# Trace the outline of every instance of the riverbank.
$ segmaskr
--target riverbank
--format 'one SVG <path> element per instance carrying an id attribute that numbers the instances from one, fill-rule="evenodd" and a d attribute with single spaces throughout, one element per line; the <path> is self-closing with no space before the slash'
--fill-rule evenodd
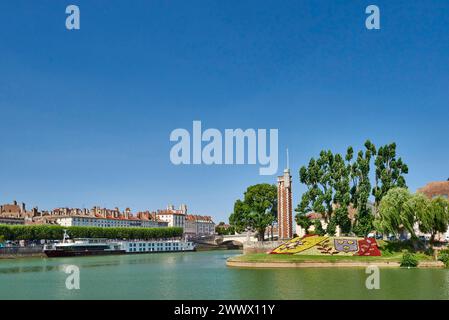
<path id="1" fill-rule="evenodd" d="M 4 254 L 0 255 L 0 260 L 14 259 L 31 258 L 44 258 L 47 256 L 43 253 L 27 253 L 25 254 Z"/>
<path id="2" fill-rule="evenodd" d="M 43 246 L 41 245 L 35 245 L 37 246 L 21 247 L 4 247 L 0 248 L 0 260 L 3 259 L 16 259 L 20 258 L 39 257 L 45 257 L 44 253 L 43 252 Z"/>
<path id="3" fill-rule="evenodd" d="M 295 255 L 273 255 L 261 253 L 255 254 L 246 254 L 233 257 L 227 259 L 226 265 L 230 267 L 251 268 L 326 268 L 333 267 L 337 268 L 360 267 L 366 267 L 371 265 L 381 267 L 399 268 L 401 257 L 399 254 L 383 257 L 344 256 L 317 256 Z M 430 256 L 420 255 L 418 257 L 419 263 L 418 268 L 444 268 L 443 262 L 433 260 Z"/>

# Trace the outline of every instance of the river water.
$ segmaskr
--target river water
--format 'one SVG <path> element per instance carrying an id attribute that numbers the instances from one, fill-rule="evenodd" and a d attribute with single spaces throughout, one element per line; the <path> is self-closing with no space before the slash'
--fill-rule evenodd
<path id="1" fill-rule="evenodd" d="M 449 269 L 380 269 L 380 290 L 367 290 L 365 284 L 367 276 L 364 268 L 337 269 L 333 268 L 287 269 L 250 269 L 230 268 L 225 265 L 226 259 L 241 252 L 238 251 L 211 251 L 207 252 L 173 253 L 67 258 L 38 258 L 7 260 L 0 260 L 0 299 L 449 299 Z M 67 265 L 78 266 L 80 274 L 80 289 L 67 290 L 65 281 L 69 275 L 64 272 Z"/>

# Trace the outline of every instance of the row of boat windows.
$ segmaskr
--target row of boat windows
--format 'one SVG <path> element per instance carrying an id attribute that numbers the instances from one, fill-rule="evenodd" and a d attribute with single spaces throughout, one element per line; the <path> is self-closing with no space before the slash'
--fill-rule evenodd
<path id="1" fill-rule="evenodd" d="M 110 249 L 110 247 L 106 245 L 99 245 L 95 246 L 68 246 L 61 248 L 57 248 L 57 250 L 70 251 L 102 251 Z"/>
<path id="2" fill-rule="evenodd" d="M 168 247 L 170 248 L 130 248 L 129 247 L 128 252 L 142 252 L 151 251 L 149 252 L 156 251 L 169 251 L 173 250 L 177 251 L 181 251 L 180 248 L 176 247 L 172 248 Z"/>
<path id="3" fill-rule="evenodd" d="M 179 245 L 179 243 L 149 243 L 148 242 L 148 246 L 155 247 L 161 247 L 165 246 L 166 247 L 170 247 L 173 245 L 174 247 L 178 247 Z M 127 245 L 131 248 L 132 247 L 145 247 L 147 244 L 145 243 L 130 243 Z"/>

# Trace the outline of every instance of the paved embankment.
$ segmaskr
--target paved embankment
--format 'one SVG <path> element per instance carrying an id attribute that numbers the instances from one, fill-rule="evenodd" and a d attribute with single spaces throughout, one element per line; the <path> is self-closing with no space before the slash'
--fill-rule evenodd
<path id="1" fill-rule="evenodd" d="M 16 258 L 33 257 L 44 257 L 43 250 L 43 246 L 38 245 L 40 246 L 26 247 L 8 247 L 0 248 L 0 259 L 12 259 Z"/>

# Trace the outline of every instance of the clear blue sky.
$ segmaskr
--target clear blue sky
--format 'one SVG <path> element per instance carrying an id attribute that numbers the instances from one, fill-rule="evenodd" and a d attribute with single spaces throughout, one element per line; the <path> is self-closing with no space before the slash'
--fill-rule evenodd
<path id="1" fill-rule="evenodd" d="M 169 159 L 169 133 L 176 128 L 191 128 L 193 120 L 201 120 L 205 128 L 279 128 L 280 170 L 285 162 L 284 148 L 289 147 L 294 180 L 294 206 L 305 188 L 299 184 L 298 169 L 323 148 L 344 152 L 348 144 L 360 149 L 367 137 L 377 145 L 397 141 L 399 154 L 409 166 L 408 184 L 413 191 L 429 181 L 447 179 L 449 175 L 449 1 L 317 1 L 111 1 L 2 0 L 0 8 L 0 204 L 17 200 L 47 210 L 55 207 L 128 206 L 134 210 L 163 208 L 168 204 L 187 203 L 191 212 L 214 216 L 217 221 L 227 219 L 235 201 L 250 184 L 276 181 L 276 176 L 258 176 L 258 166 L 173 166 Z M 79 5 L 81 12 L 81 31 L 65 30 L 65 7 L 71 3 Z M 381 31 L 368 31 L 365 27 L 365 7 L 370 4 L 379 5 L 381 12 Z"/>

